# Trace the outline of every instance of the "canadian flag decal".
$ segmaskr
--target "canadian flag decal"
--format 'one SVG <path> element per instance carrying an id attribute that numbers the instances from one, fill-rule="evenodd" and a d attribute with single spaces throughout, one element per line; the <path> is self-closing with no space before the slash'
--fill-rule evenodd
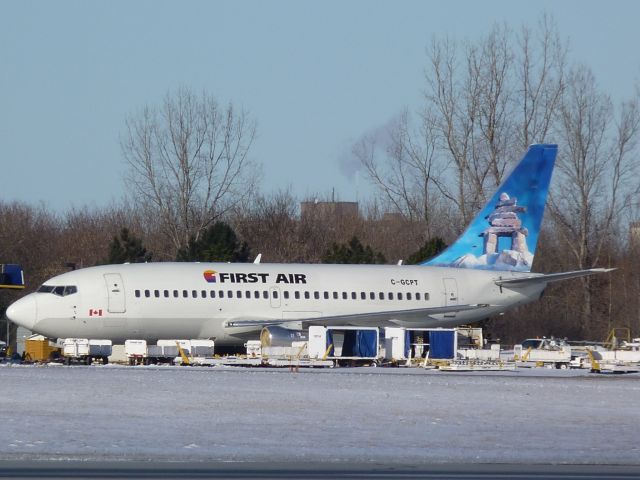
<path id="1" fill-rule="evenodd" d="M 101 309 L 89 309 L 89 316 L 102 316 L 103 314 L 103 310 Z"/>

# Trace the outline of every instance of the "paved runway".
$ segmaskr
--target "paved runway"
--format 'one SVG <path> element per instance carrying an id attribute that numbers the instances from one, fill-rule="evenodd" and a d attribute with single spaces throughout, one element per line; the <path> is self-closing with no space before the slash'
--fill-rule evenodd
<path id="1" fill-rule="evenodd" d="M 227 462 L 133 462 L 111 461 L 105 462 L 85 461 L 0 461 L 0 478 L 33 479 L 47 478 L 134 479 L 195 479 L 206 478 L 219 479 L 223 478 L 238 479 L 312 479 L 317 478 L 360 479 L 402 479 L 425 478 L 452 479 L 485 479 L 506 478 L 529 479 L 628 479 L 640 477 L 640 466 L 574 465 L 454 464 L 421 465 L 417 466 L 405 465 L 350 464 L 313 463 L 301 464 L 244 462 L 231 463 Z"/>

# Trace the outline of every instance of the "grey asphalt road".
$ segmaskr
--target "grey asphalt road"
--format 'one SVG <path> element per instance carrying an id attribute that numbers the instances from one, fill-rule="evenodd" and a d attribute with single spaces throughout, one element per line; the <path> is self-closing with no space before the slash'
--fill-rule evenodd
<path id="1" fill-rule="evenodd" d="M 458 479 L 498 479 L 502 478 L 527 479 L 640 479 L 640 466 L 580 465 L 472 464 L 396 465 L 315 463 L 311 464 L 223 462 L 134 462 L 112 461 L 59 461 L 7 460 L 0 462 L 0 478 L 31 479 L 87 478 L 92 479 L 199 479 L 203 478 L 222 479 L 314 479 L 327 478 L 350 479 L 412 479 L 417 478 Z"/>

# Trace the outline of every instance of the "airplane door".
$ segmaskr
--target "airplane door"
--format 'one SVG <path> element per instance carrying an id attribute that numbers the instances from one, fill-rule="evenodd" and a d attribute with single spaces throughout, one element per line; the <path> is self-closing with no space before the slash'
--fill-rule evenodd
<path id="1" fill-rule="evenodd" d="M 450 278 L 443 278 L 444 288 L 445 302 L 445 306 L 451 306 L 458 305 L 458 294 L 457 283 L 456 279 Z M 445 314 L 444 317 L 455 317 L 455 311 L 454 313 Z"/>
<path id="2" fill-rule="evenodd" d="M 104 276 L 107 288 L 108 296 L 108 311 L 111 313 L 123 313 L 126 311 L 125 304 L 125 294 L 123 282 L 120 274 L 105 274 Z"/>
<path id="3" fill-rule="evenodd" d="M 276 308 L 280 308 L 281 304 L 281 297 L 280 299 L 281 294 L 280 289 L 277 287 L 272 287 L 268 290 L 270 290 L 270 299 L 271 307 Z"/>

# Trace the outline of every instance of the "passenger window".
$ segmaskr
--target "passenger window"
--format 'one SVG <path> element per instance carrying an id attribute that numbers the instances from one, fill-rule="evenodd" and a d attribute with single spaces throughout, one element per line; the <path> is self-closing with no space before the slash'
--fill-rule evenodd
<path id="1" fill-rule="evenodd" d="M 227 298 L 233 298 L 233 291 L 229 290 L 227 292 Z"/>
<path id="2" fill-rule="evenodd" d="M 187 298 L 188 297 L 188 293 L 187 290 L 183 290 L 183 298 Z"/>
<path id="3" fill-rule="evenodd" d="M 389 292 L 388 297 L 389 300 L 393 300 L 394 298 L 394 296 L 392 292 Z"/>
<path id="4" fill-rule="evenodd" d="M 307 291 L 304 292 L 304 297 L 305 299 L 309 299 L 310 297 L 310 293 Z"/>
<path id="5" fill-rule="evenodd" d="M 384 300 L 384 294 L 383 292 L 379 292 L 379 298 L 380 300 Z"/>
<path id="6" fill-rule="evenodd" d="M 351 295 L 352 300 L 356 300 L 357 299 L 357 295 L 356 292 L 352 292 Z"/>
<path id="7" fill-rule="evenodd" d="M 164 290 L 164 296 L 165 298 L 169 298 L 170 294 L 169 296 L 169 292 L 168 290 Z"/>
<path id="8" fill-rule="evenodd" d="M 159 290 L 154 290 L 154 295 L 157 299 L 158 298 L 160 297 L 160 293 Z"/>
<path id="9" fill-rule="evenodd" d="M 257 289 L 255 292 L 254 290 L 254 297 L 255 299 L 259 299 L 260 297 L 260 293 Z"/>
<path id="10" fill-rule="evenodd" d="M 197 298 L 198 295 L 196 290 L 192 290 L 192 296 L 193 298 Z"/>
<path id="11" fill-rule="evenodd" d="M 140 297 L 140 292 L 141 294 L 140 290 L 135 290 L 135 297 L 139 297 L 138 298 Z"/>
<path id="12" fill-rule="evenodd" d="M 366 294 L 365 292 L 361 292 L 361 300 L 366 300 Z"/>
<path id="13" fill-rule="evenodd" d="M 320 297 L 320 295 L 318 291 L 315 291 L 314 294 L 314 299 L 319 299 Z"/>
<path id="14" fill-rule="evenodd" d="M 300 299 L 300 293 L 299 291 L 295 291 L 294 294 L 295 299 Z"/>
<path id="15" fill-rule="evenodd" d="M 409 291 L 406 295 L 407 296 L 407 300 L 412 300 L 412 295 Z"/>
<path id="16" fill-rule="evenodd" d="M 219 296 L 219 298 L 224 298 L 224 292 L 223 290 L 219 290 L 218 294 Z"/>
<path id="17" fill-rule="evenodd" d="M 285 299 L 289 299 L 289 293 L 288 291 L 284 291 L 283 294 Z"/>
<path id="18" fill-rule="evenodd" d="M 179 297 L 179 293 L 178 290 L 174 290 L 173 292 L 173 296 L 174 298 L 178 298 Z"/>
<path id="19" fill-rule="evenodd" d="M 424 300 L 427 301 L 429 300 L 429 293 L 427 292 L 428 293 L 424 293 Z"/>
<path id="20" fill-rule="evenodd" d="M 278 292 L 277 290 L 273 290 L 272 293 L 273 298 L 276 299 L 278 298 Z"/>
<path id="21" fill-rule="evenodd" d="M 247 290 L 246 292 L 245 290 L 245 298 L 250 299 L 251 299 L 251 291 Z"/>
<path id="22" fill-rule="evenodd" d="M 347 299 L 347 292 L 342 292 L 342 299 L 345 300 Z"/>
<path id="23" fill-rule="evenodd" d="M 324 299 L 329 299 L 329 292 L 325 291 L 323 297 L 324 295 Z"/>
<path id="24" fill-rule="evenodd" d="M 235 297 L 241 299 L 242 297 L 242 291 L 239 290 L 235 293 L 237 293 L 237 297 Z"/>
<path id="25" fill-rule="evenodd" d="M 201 297 L 203 298 L 207 298 L 207 294 L 206 290 L 202 290 L 201 293 Z"/>
<path id="26" fill-rule="evenodd" d="M 416 300 L 421 300 L 421 294 L 418 292 L 416 292 Z"/>
<path id="27" fill-rule="evenodd" d="M 214 298 L 216 297 L 215 292 L 216 291 L 212 290 L 210 292 L 210 298 Z"/>
<path id="28" fill-rule="evenodd" d="M 333 292 L 333 297 L 334 299 L 338 299 L 339 297 L 338 292 L 333 291 L 335 292 Z"/>
<path id="29" fill-rule="evenodd" d="M 145 290 L 144 293 L 145 293 L 145 297 L 148 298 L 150 297 L 150 292 L 149 290 Z"/>
<path id="30" fill-rule="evenodd" d="M 401 292 L 400 291 L 397 295 L 397 299 L 400 300 L 404 299 L 403 298 L 403 296 Z"/>
<path id="31" fill-rule="evenodd" d="M 269 292 L 265 290 L 263 292 L 263 299 L 268 299 L 269 297 Z"/>
<path id="32" fill-rule="evenodd" d="M 370 300 L 375 300 L 375 292 L 370 292 Z"/>

